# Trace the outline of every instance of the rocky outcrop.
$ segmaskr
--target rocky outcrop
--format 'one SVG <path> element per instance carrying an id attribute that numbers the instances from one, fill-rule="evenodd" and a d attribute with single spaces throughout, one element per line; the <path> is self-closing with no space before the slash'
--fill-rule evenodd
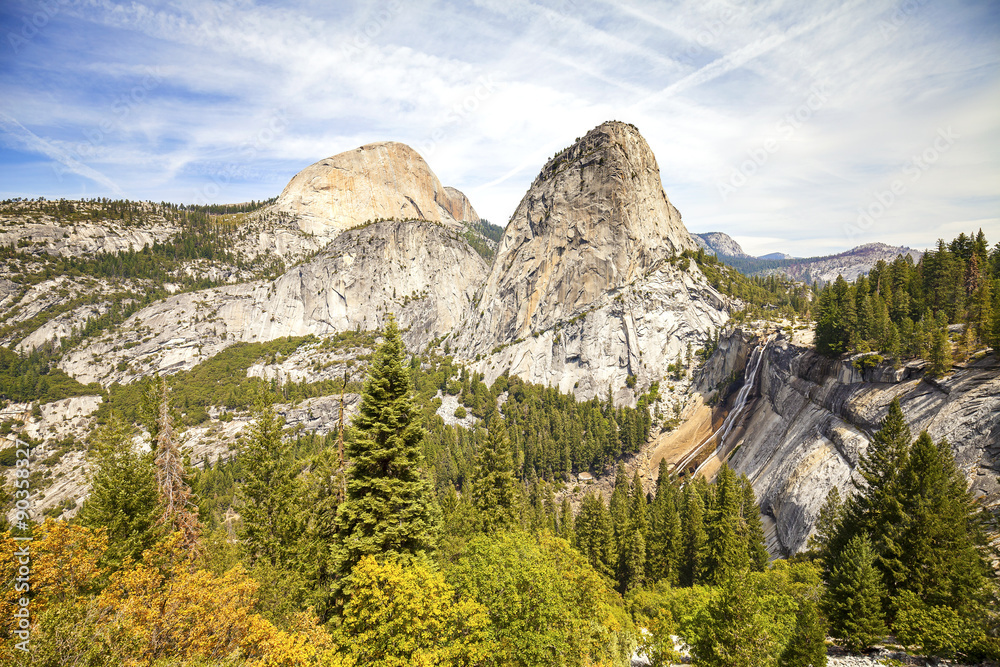
<path id="1" fill-rule="evenodd" d="M 763 512 L 775 521 L 773 539 L 768 547 L 774 555 L 787 555 L 803 550 L 825 497 L 832 485 L 849 494 L 853 472 L 893 399 L 898 396 L 914 437 L 926 429 L 935 440 L 947 439 L 977 498 L 987 507 L 1000 504 L 1000 486 L 997 481 L 1000 451 L 1000 372 L 995 355 L 937 381 L 924 377 L 922 361 L 897 369 L 885 364 L 862 372 L 849 360 L 831 360 L 780 336 L 767 349 L 756 390 L 757 399 L 726 447 L 732 452 L 729 464 L 750 477 Z M 731 357 L 738 367 L 754 338 L 744 331 L 739 331 L 719 349 L 718 355 Z M 714 377 L 725 377 L 727 363 L 708 365 Z"/>
<path id="2" fill-rule="evenodd" d="M 284 336 L 318 335 L 359 328 L 363 330 L 382 328 L 389 312 L 395 313 L 409 345 L 417 347 L 451 331 L 470 305 L 488 270 L 486 263 L 457 232 L 436 223 L 418 221 L 400 222 L 386 221 L 342 233 L 313 260 L 292 269 L 273 282 L 260 281 L 181 294 L 156 303 L 133 315 L 116 332 L 69 352 L 59 366 L 82 382 L 128 382 L 152 373 L 170 373 L 190 368 L 235 342 L 267 341 Z"/>
<path id="3" fill-rule="evenodd" d="M 473 367 L 483 373 L 488 384 L 506 371 L 530 381 L 556 387 L 565 392 L 573 392 L 579 400 L 611 394 L 617 404 L 635 405 L 637 395 L 667 375 L 667 367 L 682 358 L 688 351 L 702 348 L 713 330 L 721 327 L 728 319 L 726 299 L 712 288 L 692 264 L 687 271 L 665 261 L 648 275 L 634 284 L 602 294 L 577 316 L 524 339 L 498 346 L 483 359 L 473 362 Z"/>
<path id="4" fill-rule="evenodd" d="M 18 216 L 7 215 L 0 219 L 0 245 L 28 247 L 32 245 L 42 247 L 51 254 L 77 257 L 99 253 L 116 253 L 122 251 L 140 250 L 145 246 L 164 242 L 180 231 L 177 226 L 161 218 L 154 224 L 137 226 L 113 221 L 102 221 L 98 223 L 67 223 L 44 217 L 37 222 L 29 222 Z"/>
<path id="5" fill-rule="evenodd" d="M 656 160 L 644 139 L 633 126 L 609 121 L 588 132 L 583 138 L 551 159 L 543 168 L 520 203 L 504 233 L 481 302 L 488 306 L 477 326 L 476 347 L 490 347 L 519 339 L 583 312 L 607 292 L 629 284 L 644 276 L 659 261 L 677 251 L 698 248 L 681 222 L 681 217 L 663 192 Z"/>
<path id="6" fill-rule="evenodd" d="M 276 209 L 296 216 L 298 225 L 303 231 L 320 236 L 332 237 L 343 231 L 369 221 L 385 219 L 409 220 L 414 219 L 446 223 L 479 220 L 478 216 L 465 196 L 453 188 L 445 188 L 421 156 L 407 145 L 396 142 L 380 142 L 363 146 L 314 163 L 294 176 L 276 201 Z"/>
<path id="7" fill-rule="evenodd" d="M 664 193 L 655 157 L 638 131 L 631 125 L 610 121 L 599 126 L 550 160 L 538 175 L 508 224 L 479 302 L 456 337 L 460 356 L 475 360 L 488 379 L 508 370 L 530 380 L 574 390 L 580 398 L 607 393 L 609 387 L 627 401 L 632 392 L 624 391 L 628 376 L 649 382 L 665 373 L 665 367 L 691 341 L 698 348 L 710 329 L 726 320 L 725 299 L 709 286 L 692 262 L 672 264 L 666 261 L 680 251 L 698 249 Z"/>
<path id="8" fill-rule="evenodd" d="M 707 252 L 716 256 L 724 256 L 744 258 L 752 258 L 752 256 L 744 252 L 742 248 L 733 238 L 726 234 L 721 232 L 708 232 L 710 233 L 691 234 L 696 243 Z"/>

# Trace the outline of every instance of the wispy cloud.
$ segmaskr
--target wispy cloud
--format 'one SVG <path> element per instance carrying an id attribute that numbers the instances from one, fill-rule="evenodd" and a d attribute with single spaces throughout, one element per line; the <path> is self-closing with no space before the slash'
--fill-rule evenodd
<path id="1" fill-rule="evenodd" d="M 605 119 L 635 122 L 657 155 L 666 192 L 693 231 L 725 231 L 735 236 L 761 239 L 761 251 L 830 252 L 867 241 L 909 238 L 911 246 L 932 242 L 944 227 L 985 222 L 991 240 L 1000 236 L 1000 118 L 1000 10 L 993 3 L 861 2 L 770 0 L 750 4 L 733 0 L 538 0 L 410 3 L 400 0 L 318 3 L 305 0 L 178 0 L 168 3 L 139 0 L 79 0 L 65 3 L 32 38 L 0 53 L 0 196 L 75 194 L 57 173 L 87 179 L 98 194 L 188 201 L 212 191 L 220 202 L 273 196 L 302 166 L 369 141 L 398 140 L 422 150 L 443 182 L 466 190 L 483 216 L 505 222 L 546 158 Z M 958 128 L 963 137 L 863 234 L 850 239 L 844 230 L 942 125 Z M 717 187 L 774 136 L 781 142 L 739 192 L 723 201 Z M 15 33 L 37 8 L 30 0 L 13 0 L 0 6 L 0 35 Z M 829 93 L 825 103 L 786 137 L 787 124 L 819 82 Z M 152 68 L 162 79 L 122 116 L 121 103 Z M 497 83 L 486 96 L 475 93 L 484 76 Z M 268 129 L 279 110 L 284 121 L 280 133 Z"/>
<path id="2" fill-rule="evenodd" d="M 13 143 L 28 151 L 40 153 L 50 158 L 60 166 L 53 169 L 53 174 L 58 177 L 60 169 L 80 175 L 106 188 L 111 192 L 117 195 L 123 194 L 121 188 L 113 181 L 105 175 L 81 162 L 66 151 L 37 136 L 15 119 L 0 110 L 0 128 L 4 133 L 3 137 L 9 142 Z"/>

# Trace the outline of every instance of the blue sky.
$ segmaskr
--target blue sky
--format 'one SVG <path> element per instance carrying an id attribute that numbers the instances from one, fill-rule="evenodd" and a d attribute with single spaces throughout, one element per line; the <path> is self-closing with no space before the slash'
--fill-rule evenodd
<path id="1" fill-rule="evenodd" d="M 445 184 L 464 190 L 481 215 L 504 225 L 545 160 L 604 119 L 634 122 L 657 155 L 665 190 L 692 232 L 724 231 L 755 255 L 780 250 L 796 255 L 826 254 L 874 240 L 922 248 L 980 226 L 994 243 L 1000 234 L 1000 3 L 867 0 L 816 2 L 507 0 L 343 2 L 281 2 L 178 0 L 167 3 L 59 0 L 39 2 L 8 0 L 0 7 L 0 197 L 122 197 L 191 203 L 244 201 L 275 196 L 298 170 L 318 160 L 372 141 L 397 140 L 417 148 Z"/>

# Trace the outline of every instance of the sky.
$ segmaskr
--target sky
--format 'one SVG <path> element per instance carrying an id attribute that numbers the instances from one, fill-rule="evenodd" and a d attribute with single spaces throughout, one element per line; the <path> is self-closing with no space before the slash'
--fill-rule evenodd
<path id="1" fill-rule="evenodd" d="M 665 192 L 692 232 L 725 231 L 755 255 L 778 251 L 800 256 L 831 254 L 871 241 L 922 248 L 982 228 L 991 243 L 1000 242 L 1000 3 L 915 0 L 786 1 L 682 0 L 676 2 L 553 0 L 224 1 L 3 0 L 0 14 L 0 197 L 106 197 L 186 203 L 225 203 L 273 198 L 299 170 L 318 160 L 375 141 L 401 141 L 417 149 L 444 184 L 463 190 L 481 216 L 503 226 L 547 159 L 606 119 L 636 124 L 656 155 Z"/>

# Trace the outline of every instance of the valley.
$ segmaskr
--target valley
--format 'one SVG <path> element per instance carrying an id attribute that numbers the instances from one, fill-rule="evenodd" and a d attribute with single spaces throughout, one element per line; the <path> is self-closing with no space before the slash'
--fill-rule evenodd
<path id="1" fill-rule="evenodd" d="M 481 219 L 463 193 L 443 185 L 417 151 L 396 142 L 373 143 L 321 160 L 298 173 L 277 198 L 225 208 L 118 201 L 8 201 L 0 204 L 0 397 L 4 401 L 0 454 L 8 488 L 18 479 L 14 452 L 22 441 L 32 446 L 35 517 L 76 521 L 93 505 L 101 439 L 113 428 L 126 429 L 128 450 L 141 457 L 159 451 L 164 415 L 168 413 L 201 526 L 222 544 L 233 544 L 246 477 L 246 443 L 272 428 L 271 449 L 285 451 L 279 467 L 319 499 L 303 500 L 300 549 L 325 549 L 333 538 L 308 532 L 338 514 L 349 463 L 342 452 L 362 441 L 367 403 L 380 386 L 369 377 L 397 340 L 413 393 L 412 414 L 421 430 L 419 479 L 442 527 L 441 558 L 452 567 L 477 539 L 470 528 L 485 459 L 506 441 L 505 468 L 520 529 L 566 539 L 607 586 L 629 596 L 653 586 L 722 585 L 731 564 L 718 553 L 726 512 L 739 514 L 739 563 L 763 572 L 767 562 L 815 560 L 831 493 L 856 494 L 883 421 L 898 411 L 907 428 L 942 443 L 968 487 L 972 505 L 994 522 L 1000 510 L 1000 367 L 997 362 L 1000 247 L 989 249 L 981 232 L 925 252 L 876 244 L 811 260 L 752 258 L 725 234 L 692 235 L 664 191 L 656 158 L 635 126 L 611 120 L 594 128 L 545 163 L 504 229 Z M 714 520 L 702 545 L 683 551 L 664 523 L 671 515 L 686 532 L 696 522 Z M 4 512 L 13 523 L 19 510 L 8 492 Z M 305 564 L 300 576 L 326 578 Z"/>

